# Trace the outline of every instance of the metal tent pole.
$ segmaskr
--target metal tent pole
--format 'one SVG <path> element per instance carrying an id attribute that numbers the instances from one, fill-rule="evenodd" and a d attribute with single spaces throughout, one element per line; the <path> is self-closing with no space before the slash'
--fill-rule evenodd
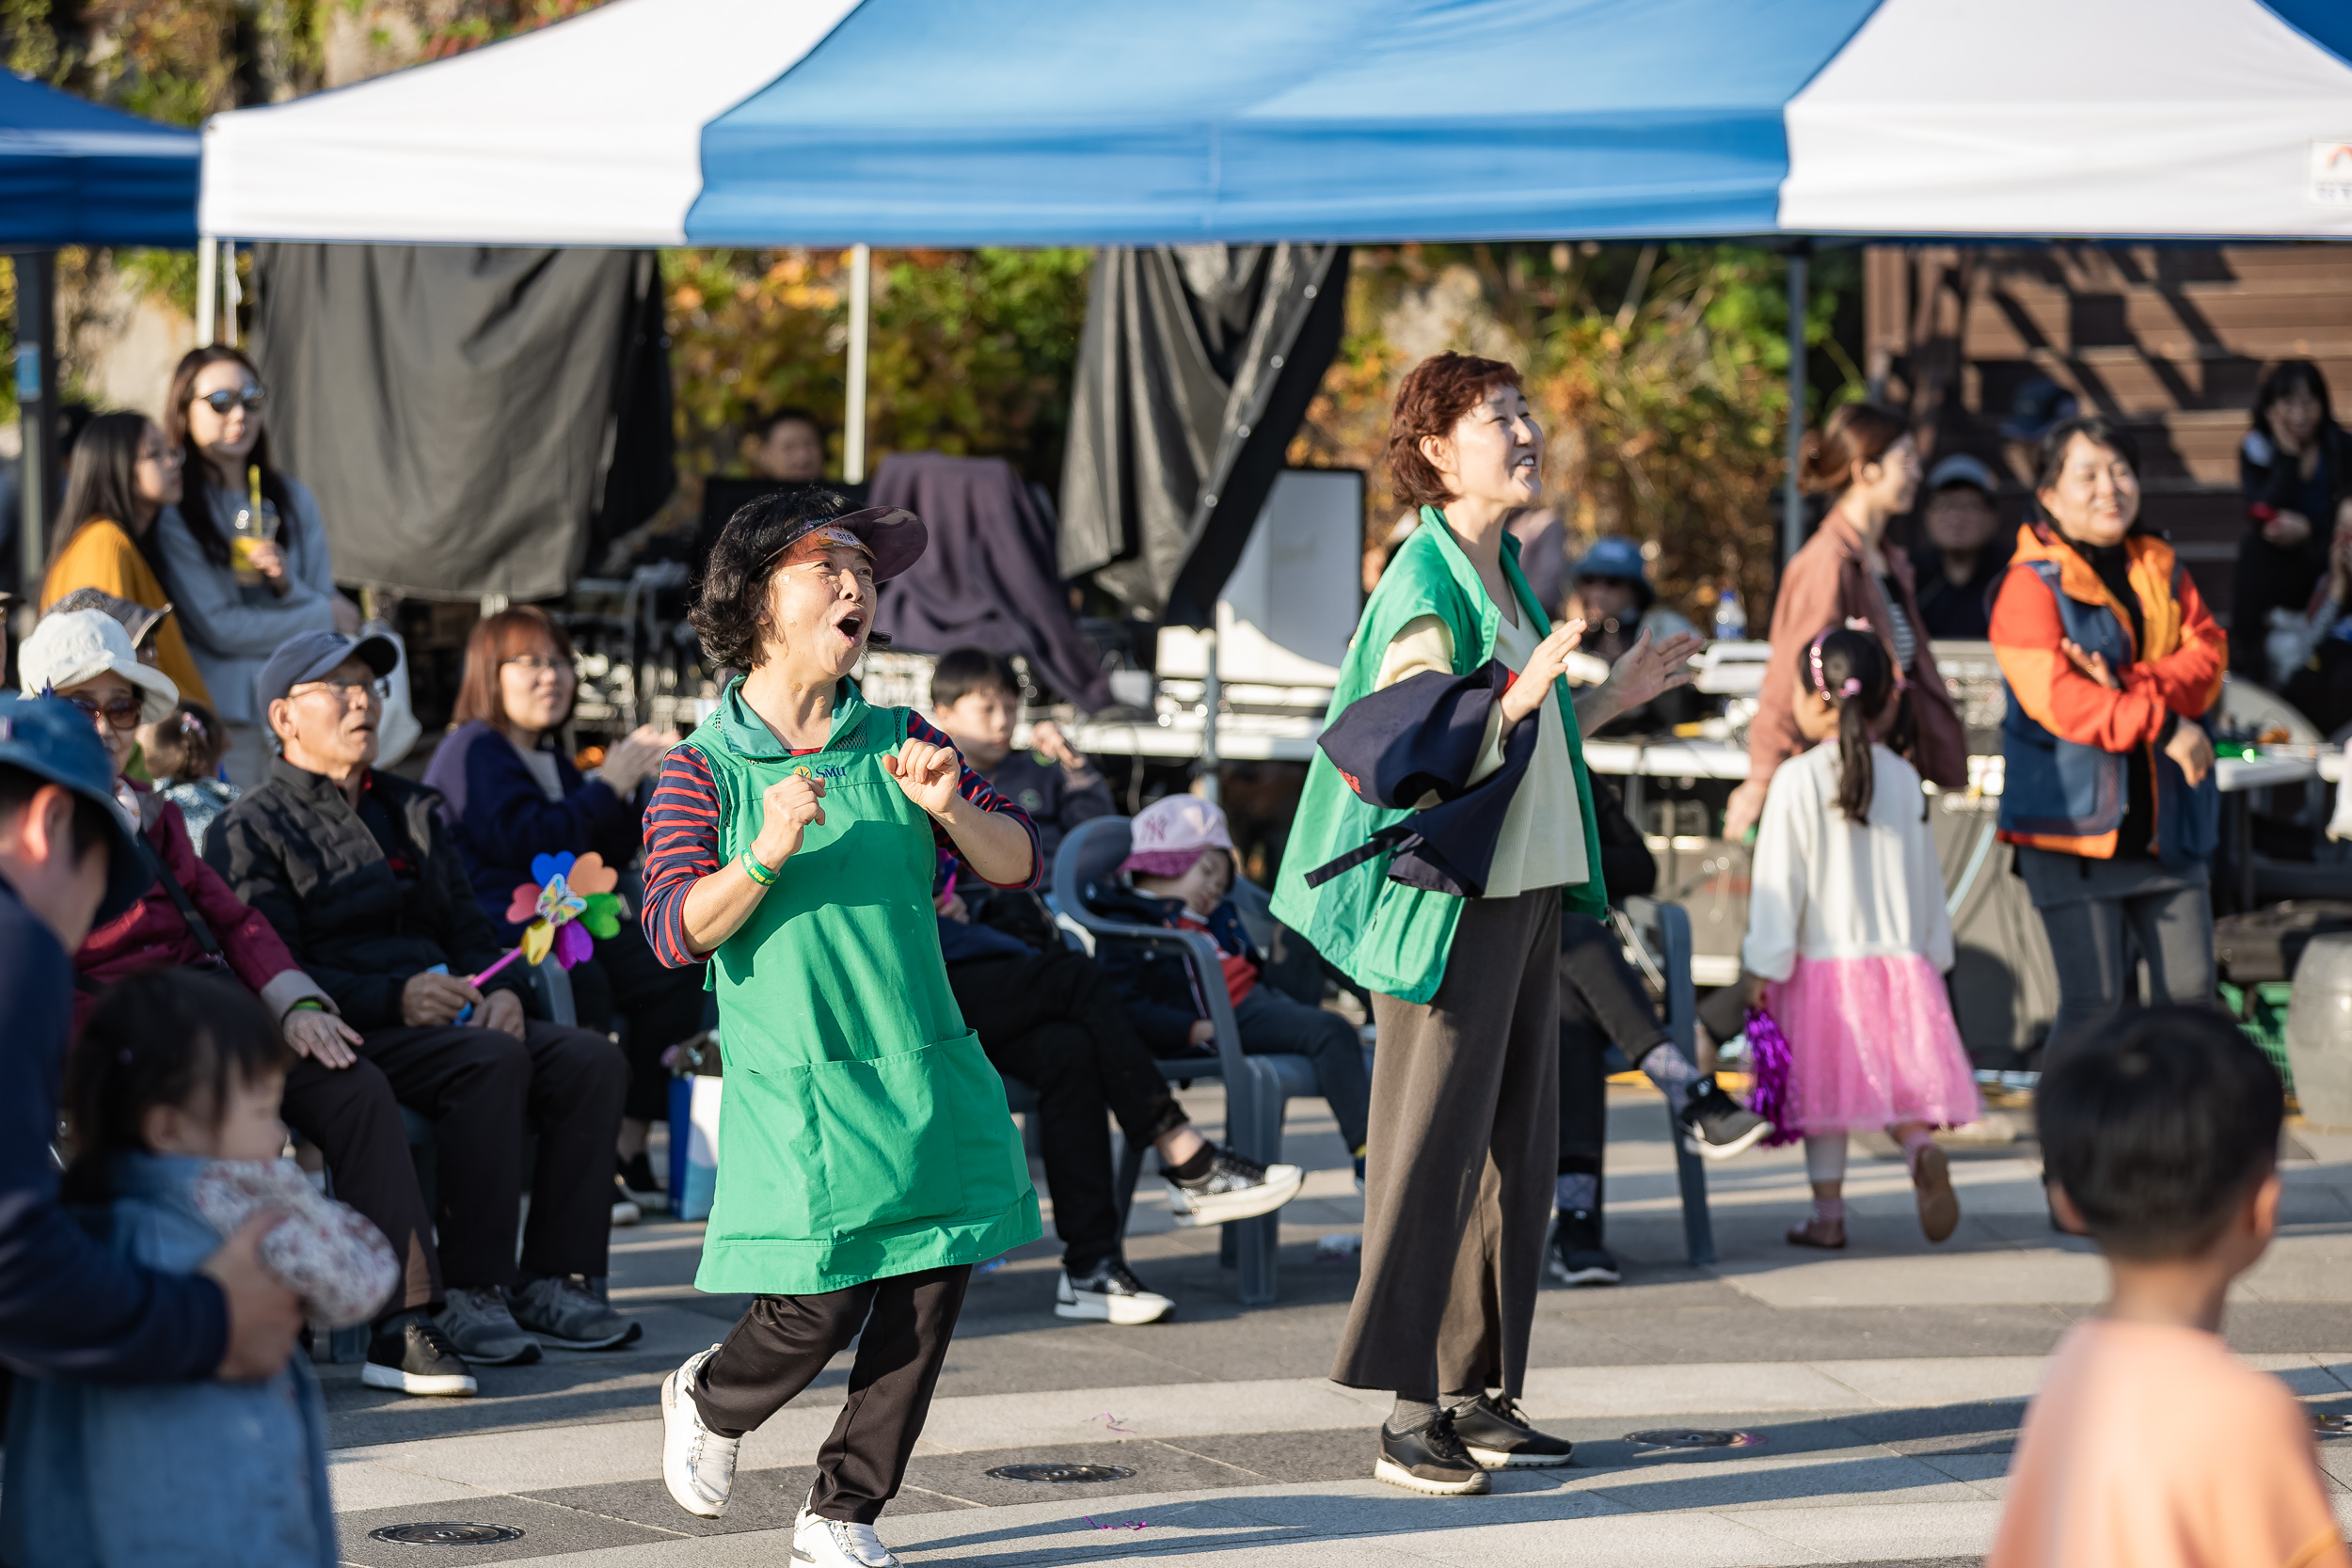
<path id="1" fill-rule="evenodd" d="M 1212 804 L 1220 804 L 1218 772 L 1218 712 L 1221 701 L 1221 684 L 1219 673 L 1219 640 L 1217 627 L 1213 624 L 1200 634 L 1206 660 L 1203 692 L 1203 723 L 1200 755 L 1200 796 Z"/>
<path id="2" fill-rule="evenodd" d="M 238 342 L 238 327 L 237 311 L 243 298 L 242 290 L 235 270 L 235 243 L 233 239 L 224 239 L 219 242 L 223 307 L 221 315 L 219 341 L 233 348 Z"/>
<path id="3" fill-rule="evenodd" d="M 210 346 L 215 340 L 218 285 L 217 271 L 218 254 L 215 243 L 210 236 L 201 236 L 197 248 L 199 272 L 196 309 L 196 340 L 199 346 Z"/>
<path id="4" fill-rule="evenodd" d="M 1783 501 L 1784 561 L 1794 556 L 1805 542 L 1800 472 L 1805 429 L 1806 375 L 1805 372 L 1809 242 L 1798 241 L 1788 257 L 1788 404 Z"/>
<path id="5" fill-rule="evenodd" d="M 16 375 L 23 445 L 20 466 L 19 532 L 20 635 L 27 634 L 38 614 L 51 517 L 59 483 L 56 406 L 56 374 L 54 322 L 55 252 L 17 252 L 12 258 L 15 283 Z"/>
<path id="6" fill-rule="evenodd" d="M 860 243 L 851 249 L 846 407 L 844 424 L 844 478 L 850 483 L 863 483 L 866 476 L 866 404 L 870 277 L 870 248 Z"/>

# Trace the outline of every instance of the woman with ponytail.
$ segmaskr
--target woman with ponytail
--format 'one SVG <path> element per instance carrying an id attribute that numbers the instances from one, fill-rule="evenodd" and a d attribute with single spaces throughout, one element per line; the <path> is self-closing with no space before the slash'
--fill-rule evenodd
<path id="1" fill-rule="evenodd" d="M 1981 1113 L 1969 1061 L 1959 1038 L 1943 976 L 1955 960 L 1942 878 L 1917 771 L 1881 739 L 1898 709 L 1904 684 L 1874 626 L 1859 620 L 1823 627 L 1800 648 L 1788 699 L 1793 724 L 1811 747 L 1776 770 L 1767 794 L 1755 855 L 1742 966 L 1748 1004 L 1766 1012 L 1778 1029 L 1750 1028 L 1757 1052 L 1757 1088 L 1750 1105 L 1779 1129 L 1779 1141 L 1802 1134 L 1814 1195 L 1813 1214 L 1787 1236 L 1792 1244 L 1838 1250 L 1846 1245 L 1842 1184 L 1849 1132 L 1883 1128 L 1901 1145 L 1912 1174 L 1920 1226 L 1930 1243 L 1947 1240 L 1960 1219 L 1946 1157 L 1930 1130 L 1976 1120 Z"/>
<path id="2" fill-rule="evenodd" d="M 1929 647 L 1915 594 L 1913 568 L 1903 552 L 1884 547 L 1891 519 L 1911 511 L 1923 476 L 1921 459 L 1904 416 L 1876 404 L 1841 405 L 1806 442 L 1802 477 L 1808 490 L 1836 496 L 1815 536 L 1788 562 L 1775 600 L 1770 637 L 1772 651 L 1756 715 L 1749 727 L 1750 773 L 1726 804 L 1724 836 L 1738 841 L 1757 819 L 1775 769 L 1809 744 L 1794 720 L 1790 701 L 1801 656 L 1817 627 L 1867 620 L 1904 683 L 1884 731 L 1889 745 L 1941 787 L 1957 788 L 1966 784 L 1966 734 Z"/>

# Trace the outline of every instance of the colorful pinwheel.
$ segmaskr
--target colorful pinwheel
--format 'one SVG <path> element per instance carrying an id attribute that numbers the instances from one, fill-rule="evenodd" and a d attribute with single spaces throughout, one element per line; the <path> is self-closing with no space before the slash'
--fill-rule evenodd
<path id="1" fill-rule="evenodd" d="M 526 924 L 521 945 L 470 979 L 477 987 L 519 955 L 535 966 L 551 955 L 566 971 L 594 953 L 592 935 L 610 939 L 617 933 L 621 902 L 613 891 L 619 880 L 615 870 L 604 864 L 596 851 L 580 857 L 564 852 L 534 856 L 530 870 L 536 881 L 516 886 L 505 917 L 510 923 Z"/>

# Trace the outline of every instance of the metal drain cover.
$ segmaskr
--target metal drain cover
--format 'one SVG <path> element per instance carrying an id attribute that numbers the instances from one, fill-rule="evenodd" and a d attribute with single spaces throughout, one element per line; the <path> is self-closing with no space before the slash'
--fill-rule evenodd
<path id="1" fill-rule="evenodd" d="M 990 1476 L 1015 1481 L 1056 1484 L 1099 1482 L 1129 1479 L 1136 1473 L 1132 1469 L 1119 1465 L 1089 1464 L 1025 1464 L 993 1467 L 985 1473 Z"/>
<path id="2" fill-rule="evenodd" d="M 1739 1448 L 1758 1445 L 1763 1439 L 1755 1434 L 1737 1431 L 1710 1429 L 1653 1429 L 1628 1433 L 1625 1440 L 1635 1445 L 1659 1448 L 1693 1449 Z"/>
<path id="3" fill-rule="evenodd" d="M 518 1528 L 465 1522 L 420 1522 L 384 1527 L 369 1532 L 371 1539 L 391 1543 L 432 1545 L 501 1544 L 521 1539 L 526 1532 Z"/>

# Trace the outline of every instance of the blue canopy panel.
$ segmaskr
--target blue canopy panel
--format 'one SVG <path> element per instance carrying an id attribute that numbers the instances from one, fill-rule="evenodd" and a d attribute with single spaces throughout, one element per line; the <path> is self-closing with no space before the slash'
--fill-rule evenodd
<path id="1" fill-rule="evenodd" d="M 0 71 L 0 249 L 47 249 L 65 245 L 138 245 L 183 247 L 196 245 L 200 139 L 196 132 L 159 126 Z"/>
<path id="2" fill-rule="evenodd" d="M 1090 0 L 973 7 L 951 0 L 865 0 L 814 50 L 776 80 L 705 127 L 702 188 L 684 225 L 689 245 L 1041 245 L 1712 235 L 1772 232 L 1788 160 L 1783 107 L 1867 21 L 1880 0 L 1334 0 L 1314 6 L 1206 0 L 1180 7 L 1105 7 Z"/>

